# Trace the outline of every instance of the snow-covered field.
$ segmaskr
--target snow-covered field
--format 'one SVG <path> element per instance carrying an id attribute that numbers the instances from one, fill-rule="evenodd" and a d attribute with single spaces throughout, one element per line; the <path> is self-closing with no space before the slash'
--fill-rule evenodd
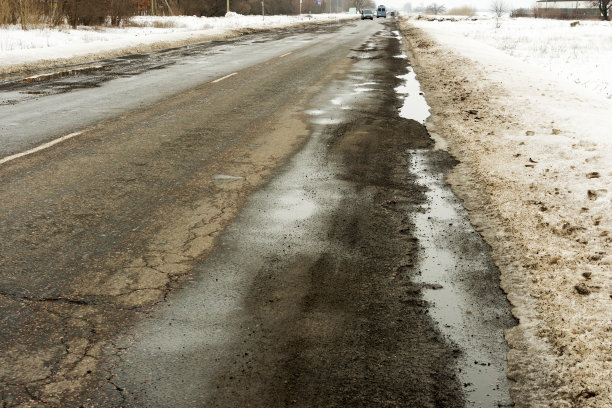
<path id="1" fill-rule="evenodd" d="M 166 47 L 182 45 L 199 41 L 222 38 L 232 36 L 241 31 L 255 29 L 268 29 L 357 17 L 349 14 L 319 14 L 295 16 L 244 16 L 229 12 L 225 17 L 212 18 L 183 16 L 171 17 L 134 17 L 123 28 L 107 27 L 80 27 L 76 30 L 67 27 L 59 29 L 41 28 L 24 31 L 18 26 L 0 27 L 0 73 L 6 73 L 25 68 L 33 68 L 65 63 L 69 60 L 76 63 L 93 61 L 102 57 L 108 57 L 133 52 L 141 52 Z"/>
<path id="2" fill-rule="evenodd" d="M 610 59 L 612 52 L 612 22 L 594 21 L 582 21 L 572 27 L 571 21 L 525 18 L 512 19 L 506 18 L 499 20 L 492 17 L 481 17 L 475 21 L 464 19 L 458 22 L 447 20 L 439 23 L 441 27 L 460 36 L 476 40 L 503 51 L 524 61 L 548 70 L 559 78 L 578 84 L 612 98 L 612 77 L 609 73 Z"/>
<path id="3" fill-rule="evenodd" d="M 453 189 L 463 200 L 472 220 L 491 246 L 493 256 L 501 271 L 502 286 L 507 293 L 520 324 L 505 334 L 511 348 L 509 355 L 509 375 L 517 381 L 512 394 L 518 407 L 612 407 L 612 98 L 612 77 L 609 72 L 612 55 L 612 24 L 608 22 L 583 22 L 571 28 L 570 22 L 535 19 L 490 19 L 447 21 L 426 21 L 413 16 L 404 20 L 402 29 L 413 53 L 410 57 L 432 112 L 426 124 L 438 147 L 449 151 L 461 162 L 448 177 Z"/>

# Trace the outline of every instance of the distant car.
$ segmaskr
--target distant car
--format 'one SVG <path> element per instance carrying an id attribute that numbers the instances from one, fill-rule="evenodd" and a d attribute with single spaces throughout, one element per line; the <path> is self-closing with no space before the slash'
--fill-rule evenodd
<path id="1" fill-rule="evenodd" d="M 373 18 L 374 14 L 372 10 L 368 9 L 365 9 L 361 11 L 361 20 L 368 19 L 373 20 Z"/>
<path id="2" fill-rule="evenodd" d="M 386 10 L 385 6 L 381 5 L 380 4 L 377 8 L 377 12 L 376 14 L 377 18 L 381 17 L 386 18 Z"/>

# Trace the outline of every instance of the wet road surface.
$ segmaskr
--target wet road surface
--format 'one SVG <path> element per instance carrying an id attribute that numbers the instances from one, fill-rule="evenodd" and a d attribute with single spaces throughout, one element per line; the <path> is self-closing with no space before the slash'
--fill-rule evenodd
<path id="1" fill-rule="evenodd" d="M 0 378 L 5 386 L 2 395 L 4 405 L 80 406 L 408 406 L 431 407 L 510 406 L 502 330 L 514 324 L 485 244 L 470 226 L 463 211 L 442 180 L 455 162 L 443 152 L 433 152 L 427 132 L 419 123 L 398 117 L 401 101 L 394 92 L 407 68 L 391 20 L 383 23 L 362 22 L 343 29 L 347 35 L 280 59 L 265 61 L 219 83 L 202 86 L 95 127 L 82 136 L 24 160 L 16 160 L 1 168 L 0 193 L 13 198 L 2 204 L 0 227 L 0 304 L 2 321 Z"/>
<path id="2" fill-rule="evenodd" d="M 324 42 L 333 41 L 336 35 L 349 36 L 357 29 L 353 26 L 332 24 L 292 30 L 281 30 L 225 40 L 215 41 L 167 50 L 126 56 L 84 65 L 71 66 L 40 73 L 23 73 L 17 77 L 13 74 L 0 79 L 0 159 L 70 133 L 81 131 L 104 120 L 108 120 L 136 109 L 159 102 L 225 76 L 288 54 L 307 54 L 315 41 Z"/>

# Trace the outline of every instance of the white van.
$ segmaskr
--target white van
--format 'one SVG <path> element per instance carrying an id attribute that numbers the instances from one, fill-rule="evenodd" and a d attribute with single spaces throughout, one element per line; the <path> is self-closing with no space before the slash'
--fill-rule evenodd
<path id="1" fill-rule="evenodd" d="M 385 6 L 381 5 L 380 4 L 377 8 L 377 12 L 376 14 L 377 18 L 381 17 L 386 18 L 386 10 Z"/>

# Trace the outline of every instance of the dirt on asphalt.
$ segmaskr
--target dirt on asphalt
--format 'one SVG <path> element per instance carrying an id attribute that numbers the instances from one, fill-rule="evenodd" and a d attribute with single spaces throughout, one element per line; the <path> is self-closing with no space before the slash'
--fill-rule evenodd
<path id="1" fill-rule="evenodd" d="M 407 170 L 411 151 L 432 145 L 424 128 L 416 122 L 397 117 L 401 102 L 394 92 L 406 63 L 397 57 L 400 43 L 385 29 L 367 43 L 353 49 L 348 59 L 334 68 L 334 80 L 311 104 L 310 142 L 274 176 L 274 181 L 253 196 L 241 214 L 221 235 L 213 253 L 196 268 L 196 274 L 185 290 L 170 296 L 156 319 L 144 322 L 118 341 L 119 352 L 107 365 L 114 387 L 107 387 L 93 398 L 94 405 L 163 406 L 174 403 L 184 406 L 226 407 L 231 406 L 389 406 L 464 407 L 463 385 L 457 379 L 454 363 L 461 351 L 447 341 L 428 314 L 429 304 L 422 299 L 423 285 L 414 282 L 419 255 L 411 215 L 425 200 L 424 189 Z M 357 97 L 344 112 L 339 101 L 346 89 L 369 83 L 373 89 L 368 96 Z M 298 204 L 276 220 L 289 196 Z M 439 155 L 439 169 L 451 166 L 453 161 L 448 155 Z M 324 110 L 331 99 L 337 110 L 319 114 L 316 109 Z"/>
<path id="2" fill-rule="evenodd" d="M 275 83 L 284 75 L 294 76 L 294 72 L 285 71 L 276 78 L 263 78 L 251 83 L 238 79 L 234 85 L 241 88 L 242 110 L 234 109 L 235 95 L 227 92 L 223 85 L 211 84 L 95 127 L 79 137 L 24 160 L 13 161 L 3 166 L 0 178 L 1 203 L 0 240 L 0 307 L 2 314 L 0 373 L 3 384 L 2 396 L 8 407 L 30 402 L 52 406 L 78 406 L 83 397 L 81 393 L 95 378 L 103 347 L 127 324 L 141 319 L 191 272 L 195 263 L 210 250 L 217 235 L 236 214 L 246 197 L 268 179 L 272 169 L 298 149 L 307 137 L 307 128 L 296 118 L 295 105 L 304 95 L 295 96 L 288 105 L 289 95 L 275 93 Z M 239 175 L 238 181 L 231 184 L 217 182 L 224 175 Z M 218 107 L 231 107 L 220 114 L 209 107 L 214 103 Z M 262 102 L 261 85 L 268 94 Z"/>

